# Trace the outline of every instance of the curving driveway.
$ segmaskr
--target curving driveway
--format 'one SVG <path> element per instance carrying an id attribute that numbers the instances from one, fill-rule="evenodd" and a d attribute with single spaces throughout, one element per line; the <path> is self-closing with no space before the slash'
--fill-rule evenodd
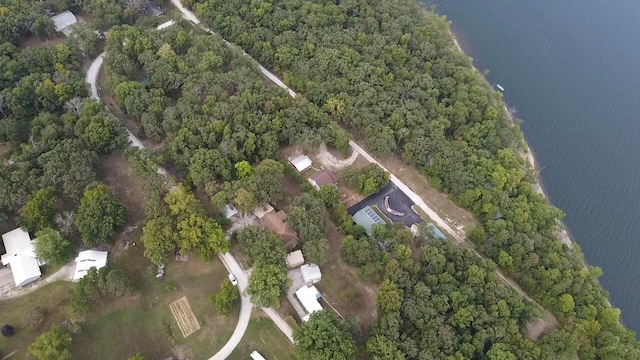
<path id="1" fill-rule="evenodd" d="M 246 290 L 248 283 L 247 275 L 235 259 L 230 253 L 217 255 L 229 272 L 233 274 L 238 281 L 238 286 L 241 296 L 240 315 L 234 331 L 231 337 L 223 347 L 214 355 L 209 360 L 219 360 L 226 359 L 239 344 L 248 327 L 253 306 L 248 295 Z M 102 65 L 105 53 L 103 52 L 93 61 L 88 70 L 86 75 L 85 80 L 91 87 L 91 97 L 96 100 L 100 99 L 96 85 L 99 72 Z M 144 148 L 143 143 L 131 132 L 127 129 L 129 139 L 134 146 L 140 148 Z M 166 174 L 166 170 L 160 167 L 157 172 Z M 293 342 L 291 335 L 291 328 L 289 327 L 289 339 Z M 283 324 L 288 326 L 281 318 Z"/>

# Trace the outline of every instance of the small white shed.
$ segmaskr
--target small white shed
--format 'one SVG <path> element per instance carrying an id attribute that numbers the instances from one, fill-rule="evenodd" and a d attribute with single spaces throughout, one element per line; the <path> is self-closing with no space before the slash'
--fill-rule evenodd
<path id="1" fill-rule="evenodd" d="M 294 158 L 290 158 L 289 161 L 294 168 L 295 168 L 298 173 L 301 173 L 308 169 L 312 167 L 312 161 L 308 156 L 304 155 L 301 155 Z"/>
<path id="2" fill-rule="evenodd" d="M 319 266 L 315 264 L 305 264 L 300 267 L 302 274 L 304 282 L 308 284 L 314 284 L 320 281 L 321 279 L 321 272 Z"/>
<path id="3" fill-rule="evenodd" d="M 286 263 L 289 269 L 290 268 L 295 268 L 304 264 L 304 259 L 303 254 L 301 250 L 297 250 L 288 254 L 286 259 Z"/>
<path id="4" fill-rule="evenodd" d="M 229 219 L 238 213 L 238 211 L 235 206 L 231 204 L 226 204 L 228 205 L 225 205 L 224 213 L 226 218 Z"/>
<path id="5" fill-rule="evenodd" d="M 72 281 L 77 282 L 81 279 L 86 276 L 88 270 L 94 267 L 98 270 L 106 266 L 107 262 L 108 252 L 105 251 L 87 250 L 79 253 L 75 260 L 76 264 L 76 267 Z"/>
<path id="6" fill-rule="evenodd" d="M 56 31 L 61 32 L 68 36 L 70 33 L 70 27 L 74 24 L 78 22 L 76 16 L 71 12 L 67 10 L 51 17 L 51 19 L 54 23 Z"/>

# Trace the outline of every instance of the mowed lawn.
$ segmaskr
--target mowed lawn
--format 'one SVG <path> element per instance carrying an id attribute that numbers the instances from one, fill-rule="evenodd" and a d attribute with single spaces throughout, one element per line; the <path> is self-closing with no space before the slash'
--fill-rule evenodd
<path id="1" fill-rule="evenodd" d="M 247 330 L 238 346 L 228 358 L 230 360 L 242 360 L 249 359 L 252 351 L 257 351 L 268 360 L 290 360 L 297 359 L 293 346 L 289 341 L 275 325 L 262 311 L 254 308 L 252 317 Z"/>
<path id="2" fill-rule="evenodd" d="M 16 352 L 10 359 L 25 359 L 28 346 L 32 343 L 39 334 L 49 328 L 51 324 L 60 323 L 72 313 L 69 303 L 74 285 L 68 282 L 58 281 L 41 288 L 26 296 L 20 298 L 2 301 L 0 303 L 0 325 L 9 324 L 15 327 L 15 335 L 10 338 L 0 337 L 0 357 Z M 44 310 L 45 317 L 42 324 L 37 328 L 33 330 L 28 330 L 22 327 L 22 320 L 25 314 L 31 309 L 38 307 Z"/>
<path id="3" fill-rule="evenodd" d="M 152 358 L 165 358 L 174 354 L 181 358 L 201 359 L 210 357 L 220 349 L 232 334 L 238 316 L 237 312 L 224 316 L 217 315 L 208 298 L 218 291 L 223 280 L 227 278 L 227 271 L 217 258 L 211 262 L 202 262 L 193 257 L 187 263 L 169 262 L 163 279 L 155 279 L 156 267 L 143 257 L 142 247 L 133 246 L 112 259 L 114 266 L 123 268 L 130 274 L 135 275 L 136 286 L 139 290 L 137 294 L 106 305 L 87 317 L 82 333 L 74 338 L 73 351 L 73 359 L 122 359 L 140 352 Z M 169 305 L 184 296 L 187 298 L 201 328 L 186 338 L 183 337 L 177 323 L 170 310 Z"/>
<path id="4" fill-rule="evenodd" d="M 89 313 L 79 316 L 85 319 L 80 333 L 74 335 L 71 349 L 72 359 L 123 360 L 137 353 L 142 353 L 153 359 L 162 359 L 175 355 L 181 358 L 204 359 L 216 353 L 231 336 L 238 317 L 237 311 L 227 316 L 217 316 L 208 298 L 219 290 L 221 282 L 227 278 L 227 271 L 217 258 L 211 262 L 202 262 L 192 257 L 188 263 L 169 262 L 164 279 L 155 279 L 156 267 L 143 257 L 143 249 L 138 246 L 132 246 L 116 255 L 110 254 L 110 266 L 125 269 L 132 278 L 138 290 L 135 294 L 102 304 Z M 0 352 L 3 357 L 17 350 L 10 360 L 27 359 L 26 350 L 37 336 L 48 329 L 53 324 L 60 324 L 66 319 L 76 316 L 69 303 L 75 284 L 59 281 L 48 285 L 22 298 L 0 302 L 0 323 L 14 325 L 17 333 L 11 338 L 0 337 Z M 183 337 L 168 305 L 186 295 L 201 328 L 186 338 Z M 37 306 L 45 310 L 46 317 L 42 325 L 33 330 L 23 329 L 22 318 L 26 312 Z"/>

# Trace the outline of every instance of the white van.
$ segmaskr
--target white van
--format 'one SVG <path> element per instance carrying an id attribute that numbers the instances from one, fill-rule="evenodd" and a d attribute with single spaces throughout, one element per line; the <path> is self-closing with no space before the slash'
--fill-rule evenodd
<path id="1" fill-rule="evenodd" d="M 251 359 L 256 360 L 266 360 L 261 354 L 256 351 L 253 351 L 250 355 Z"/>

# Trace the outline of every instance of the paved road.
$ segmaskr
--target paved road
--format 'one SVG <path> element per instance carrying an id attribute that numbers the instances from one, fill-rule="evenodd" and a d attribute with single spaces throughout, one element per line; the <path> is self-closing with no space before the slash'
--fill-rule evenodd
<path id="1" fill-rule="evenodd" d="M 248 327 L 253 306 L 247 293 L 246 288 L 248 284 L 247 276 L 233 256 L 229 253 L 224 254 L 218 254 L 220 259 L 230 273 L 234 275 L 238 281 L 238 287 L 241 294 L 241 302 L 240 315 L 234 331 L 231 337 L 223 347 L 214 355 L 209 360 L 220 360 L 225 359 L 230 355 L 240 342 Z M 105 53 L 101 53 L 93 62 L 89 68 L 86 77 L 86 82 L 91 85 L 92 98 L 99 99 L 96 85 L 97 79 L 103 60 Z M 134 134 L 127 130 L 130 139 L 133 145 L 140 148 L 144 148 L 143 144 Z M 292 342 L 291 333 L 291 328 L 282 320 L 288 329 L 288 334 L 285 332 Z M 166 170 L 160 167 L 157 172 L 167 174 Z"/>
<path id="2" fill-rule="evenodd" d="M 248 327 L 249 322 L 253 306 L 247 293 L 246 289 L 248 285 L 248 279 L 246 273 L 240 266 L 234 257 L 229 253 L 217 255 L 230 273 L 234 275 L 238 281 L 238 288 L 241 294 L 241 304 L 240 315 L 235 329 L 231 337 L 223 347 L 213 356 L 208 360 L 223 360 L 230 356 L 241 340 Z"/>
<path id="3" fill-rule="evenodd" d="M 92 63 L 89 68 L 86 75 L 85 80 L 90 85 L 91 91 L 91 98 L 98 100 L 100 99 L 98 92 L 97 85 L 97 80 L 101 67 L 103 63 L 105 52 L 104 52 L 99 55 L 96 58 Z M 127 128 L 128 137 L 133 146 L 139 148 L 144 148 L 144 146 L 140 140 L 130 131 Z"/>

